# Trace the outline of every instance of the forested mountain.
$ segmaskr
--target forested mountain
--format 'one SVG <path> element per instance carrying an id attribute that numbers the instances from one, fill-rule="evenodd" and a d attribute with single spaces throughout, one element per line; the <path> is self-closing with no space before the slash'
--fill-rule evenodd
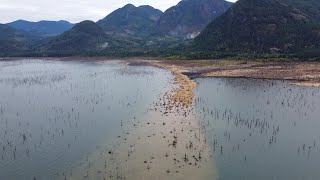
<path id="1" fill-rule="evenodd" d="M 58 35 L 66 31 L 71 29 L 74 25 L 70 23 L 67 21 L 45 21 L 33 22 L 22 20 L 18 20 L 7 24 L 9 26 L 16 29 L 25 31 L 31 34 L 32 34 L 44 37 L 49 37 Z"/>
<path id="2" fill-rule="evenodd" d="M 76 55 L 119 55 L 123 56 L 140 55 L 161 55 L 165 56 L 178 55 L 182 56 L 186 55 L 212 57 L 211 54 L 229 54 L 233 55 L 244 54 L 293 54 L 311 52 L 320 52 L 320 1 L 316 0 L 240 0 L 234 3 L 223 0 L 183 0 L 178 4 L 168 9 L 164 13 L 150 6 L 136 6 L 129 4 L 113 12 L 96 23 L 91 21 L 84 21 L 74 25 L 64 21 L 52 22 L 41 21 L 36 24 L 24 21 L 17 21 L 8 25 L 0 25 L 0 55 L 22 55 L 26 52 L 30 55 L 53 56 Z M 55 32 L 58 36 L 52 36 Z"/>
<path id="3" fill-rule="evenodd" d="M 47 52 L 71 52 L 69 53 L 84 51 L 98 50 L 107 46 L 107 36 L 103 30 L 95 23 L 91 21 L 84 21 L 75 25 L 71 30 L 67 31 L 60 35 L 52 38 L 40 46 L 40 50 Z"/>
<path id="4" fill-rule="evenodd" d="M 196 36 L 201 31 L 213 20 L 225 12 L 229 8 L 231 7 L 233 3 L 223 0 L 182 0 L 180 3 L 166 10 L 157 23 L 155 27 L 155 31 L 159 34 L 170 35 L 175 37 L 186 38 L 192 38 Z"/>
<path id="5" fill-rule="evenodd" d="M 43 55 L 59 56 L 64 55 L 71 55 L 106 54 L 111 53 L 115 54 L 119 54 L 119 52 L 126 52 L 131 51 L 136 48 L 142 49 L 141 44 L 145 43 L 141 39 L 132 37 L 128 38 L 124 38 L 108 34 L 99 26 L 95 22 L 91 21 L 84 21 L 77 24 L 70 30 L 65 32 L 61 35 L 44 40 L 35 49 Z"/>
<path id="6" fill-rule="evenodd" d="M 162 13 L 161 11 L 150 6 L 142 6 L 136 7 L 132 4 L 128 4 L 122 8 L 116 10 L 104 18 L 98 21 L 97 24 L 104 30 L 109 34 L 127 35 L 136 36 L 136 35 L 141 36 L 146 36 L 150 34 L 150 30 L 160 17 Z"/>
<path id="7" fill-rule="evenodd" d="M 0 24 L 0 55 L 3 56 L 11 54 L 17 54 L 23 51 L 28 50 L 32 43 L 37 40 L 37 37 L 32 36 L 29 34 L 23 31 L 17 30 L 8 26 L 4 24 Z"/>
<path id="8" fill-rule="evenodd" d="M 196 38 L 195 43 L 198 50 L 203 50 L 225 52 L 264 53 L 292 53 L 306 49 L 315 49 L 319 48 L 320 42 L 319 14 L 314 12 L 319 11 L 320 1 L 308 0 L 240 0 L 224 14 L 215 20 Z"/>

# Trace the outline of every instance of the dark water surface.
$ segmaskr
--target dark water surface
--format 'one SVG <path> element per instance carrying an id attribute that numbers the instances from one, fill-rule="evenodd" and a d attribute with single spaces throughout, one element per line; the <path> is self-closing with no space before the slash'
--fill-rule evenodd
<path id="1" fill-rule="evenodd" d="M 94 153 L 97 147 L 112 144 L 120 131 L 133 119 L 145 114 L 150 104 L 158 99 L 159 94 L 165 92 L 169 81 L 173 77 L 164 70 L 151 67 L 134 67 L 115 62 L 69 62 L 41 60 L 25 60 L 15 61 L 0 61 L 0 179 L 55 179 L 63 177 L 63 173 L 74 167 L 90 153 Z"/>
<path id="2" fill-rule="evenodd" d="M 320 92 L 320 88 L 297 87 L 288 85 L 288 82 L 245 79 L 197 79 L 199 85 L 196 91 L 197 96 L 196 103 L 198 111 L 198 116 L 206 132 L 210 144 L 214 153 L 213 158 L 218 170 L 218 175 L 220 180 L 282 180 L 286 179 L 295 180 L 312 180 L 320 178 Z"/>

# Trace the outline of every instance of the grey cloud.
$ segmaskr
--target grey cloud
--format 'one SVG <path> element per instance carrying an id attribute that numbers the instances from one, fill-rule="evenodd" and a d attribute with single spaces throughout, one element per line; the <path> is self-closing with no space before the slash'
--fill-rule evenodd
<path id="1" fill-rule="evenodd" d="M 91 20 L 96 21 L 104 17 L 116 9 L 121 7 L 126 4 L 131 3 L 137 6 L 142 5 L 150 5 L 163 11 L 172 6 L 178 3 L 181 0 L 1 0 L 0 9 L 0 23 L 5 23 L 20 19 L 23 19 L 31 21 L 48 20 L 66 20 L 70 21 L 74 23 L 79 22 L 85 20 Z"/>

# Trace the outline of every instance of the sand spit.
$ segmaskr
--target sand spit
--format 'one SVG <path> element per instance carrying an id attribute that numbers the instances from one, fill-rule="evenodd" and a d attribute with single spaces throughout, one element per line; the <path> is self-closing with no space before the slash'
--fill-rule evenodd
<path id="1" fill-rule="evenodd" d="M 187 117 L 171 114 L 161 113 L 158 106 L 158 111 L 151 112 L 152 116 L 140 122 L 138 127 L 131 131 L 124 139 L 127 140 L 114 150 L 116 167 L 111 171 L 115 174 L 120 174 L 127 179 L 139 180 L 160 179 L 158 180 L 167 179 L 181 180 L 188 179 L 215 179 L 215 168 L 211 160 L 210 149 L 203 134 L 197 123 L 192 115 L 188 115 Z"/>
<path id="2" fill-rule="evenodd" d="M 98 179 L 98 180 L 111 179 L 148 180 L 161 180 L 165 179 L 172 180 L 190 180 L 199 179 L 204 180 L 208 179 L 212 180 L 217 179 L 217 172 L 213 162 L 212 153 L 205 134 L 205 127 L 202 127 L 200 120 L 196 118 L 195 109 L 193 109 L 194 95 L 193 91 L 197 83 L 181 73 L 180 69 L 173 66 L 166 66 L 157 61 L 149 62 L 150 61 L 133 63 L 129 65 L 151 65 L 156 66 L 170 70 L 173 75 L 173 80 L 169 84 L 169 90 L 160 95 L 157 101 L 153 103 L 142 117 L 133 117 L 129 124 L 120 124 L 129 128 L 118 135 L 115 146 L 102 148 L 82 162 L 80 166 L 71 171 L 73 175 L 67 176 L 67 179 Z"/>
<path id="3" fill-rule="evenodd" d="M 172 180 L 192 180 L 196 179 L 203 180 L 212 180 L 217 179 L 217 172 L 212 159 L 211 149 L 206 142 L 206 138 L 203 134 L 203 129 L 200 129 L 198 123 L 192 115 L 184 116 L 173 114 L 166 114 L 161 112 L 161 108 L 157 107 L 157 111 L 155 111 L 156 107 L 153 108 L 147 116 L 140 119 L 133 120 L 134 127 L 119 134 L 118 139 L 119 144 L 113 147 L 103 148 L 94 155 L 82 161 L 80 169 L 79 167 L 66 174 L 68 179 L 90 179 L 94 180 L 115 179 L 142 180 L 161 180 L 165 179 Z"/>
<path id="4" fill-rule="evenodd" d="M 181 106 L 185 108 L 187 108 L 191 106 L 193 102 L 194 96 L 194 89 L 197 85 L 195 81 L 190 79 L 189 77 L 183 74 L 180 68 L 173 66 L 169 66 L 163 65 L 161 66 L 171 71 L 175 78 L 173 83 L 175 87 L 168 95 L 169 101 L 167 106 L 170 108 Z"/>
<path id="5" fill-rule="evenodd" d="M 152 65 L 170 70 L 174 78 L 170 86 L 170 90 L 159 97 L 159 101 L 154 103 L 150 108 L 144 120 L 136 121 L 133 126 L 136 127 L 129 132 L 125 138 L 125 142 L 115 149 L 116 168 L 112 171 L 122 174 L 125 178 L 134 180 L 165 179 L 183 180 L 188 179 L 216 179 L 217 174 L 212 159 L 210 149 L 202 129 L 200 123 L 196 118 L 193 109 L 194 92 L 193 91 L 196 86 L 196 82 L 187 76 L 182 74 L 180 69 L 173 66 L 167 66 L 157 61 L 152 61 Z M 141 61 L 131 65 L 146 65 L 151 62 Z"/>
<path id="6" fill-rule="evenodd" d="M 157 67 L 166 69 L 170 71 L 174 77 L 174 81 L 172 82 L 173 86 L 172 90 L 166 94 L 168 100 L 167 104 L 165 104 L 166 107 L 171 109 L 174 107 L 179 107 L 187 108 L 191 106 L 193 102 L 194 98 L 194 92 L 193 92 L 197 85 L 196 81 L 190 79 L 187 75 L 183 74 L 186 70 L 177 65 L 171 64 L 166 63 L 166 61 L 146 60 L 140 60 L 138 61 L 127 61 L 126 63 L 131 66 L 148 65 L 156 66 Z"/>
<path id="7" fill-rule="evenodd" d="M 194 93 L 193 91 L 196 86 L 196 82 L 193 80 L 189 79 L 189 77 L 185 75 L 182 74 L 179 68 L 178 68 L 172 67 L 174 68 L 170 68 L 171 72 L 174 74 L 175 78 L 175 83 L 177 86 L 177 87 L 172 94 L 169 95 L 170 101 L 171 103 L 172 101 L 172 105 L 178 106 L 180 105 L 183 107 L 187 108 L 192 105 L 192 104 L 194 97 Z"/>

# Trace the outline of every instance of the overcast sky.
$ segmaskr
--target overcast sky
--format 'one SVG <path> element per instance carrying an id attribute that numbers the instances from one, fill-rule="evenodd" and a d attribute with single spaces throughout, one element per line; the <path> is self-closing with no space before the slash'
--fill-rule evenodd
<path id="1" fill-rule="evenodd" d="M 0 23 L 5 23 L 21 19 L 32 21 L 47 20 L 67 20 L 71 22 L 76 23 L 85 20 L 91 20 L 96 21 L 104 17 L 113 11 L 129 3 L 133 4 L 137 6 L 142 5 L 150 5 L 163 11 L 176 4 L 181 0 L 0 0 Z M 228 0 L 233 2 L 237 0 L 235 0 Z"/>

